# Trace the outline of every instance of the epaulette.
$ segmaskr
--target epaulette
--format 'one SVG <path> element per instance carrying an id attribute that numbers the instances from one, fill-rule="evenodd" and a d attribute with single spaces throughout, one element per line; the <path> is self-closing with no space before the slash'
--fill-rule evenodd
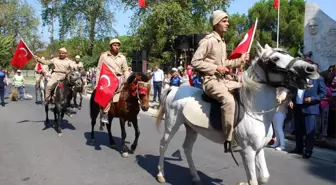
<path id="1" fill-rule="evenodd" d="M 199 45 L 200 44 L 205 41 L 213 37 L 212 33 L 208 34 L 204 37 L 204 38 L 199 41 Z"/>

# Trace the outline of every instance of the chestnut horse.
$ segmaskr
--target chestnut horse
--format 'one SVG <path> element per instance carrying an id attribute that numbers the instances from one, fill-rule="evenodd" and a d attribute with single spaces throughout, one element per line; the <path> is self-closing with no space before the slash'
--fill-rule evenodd
<path id="1" fill-rule="evenodd" d="M 141 73 L 137 74 L 133 73 L 127 80 L 127 81 L 122 88 L 120 95 L 119 102 L 113 103 L 108 113 L 108 122 L 107 127 L 111 148 L 116 148 L 116 144 L 112 136 L 111 131 L 111 126 L 113 118 L 119 118 L 120 122 L 122 140 L 121 147 L 121 152 L 123 157 L 128 157 L 128 153 L 129 149 L 125 144 L 126 134 L 125 125 L 126 121 L 131 122 L 135 130 L 135 139 L 131 147 L 131 152 L 134 152 L 138 144 L 138 139 L 140 134 L 137 117 L 140 111 L 140 106 L 143 111 L 148 111 L 149 107 L 149 98 L 151 86 L 150 81 L 151 77 Z M 94 127 L 96 123 L 96 119 L 99 113 L 101 108 L 94 100 L 96 90 L 94 90 L 91 96 L 90 101 L 90 108 L 91 124 L 92 128 L 91 133 L 91 142 L 94 143 L 95 136 L 94 135 Z"/>

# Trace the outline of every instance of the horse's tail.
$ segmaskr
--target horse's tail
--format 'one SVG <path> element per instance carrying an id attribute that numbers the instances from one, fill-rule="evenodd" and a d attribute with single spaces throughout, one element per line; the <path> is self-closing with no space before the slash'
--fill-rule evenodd
<path id="1" fill-rule="evenodd" d="M 90 100 L 90 115 L 91 119 L 94 119 L 94 121 L 97 117 L 99 113 L 99 106 L 94 100 L 95 95 L 96 91 L 96 89 L 94 89 L 91 95 Z"/>
<path id="2" fill-rule="evenodd" d="M 166 99 L 168 95 L 171 90 L 171 88 L 168 88 L 164 90 L 161 95 L 161 99 L 160 104 L 158 108 L 158 110 L 156 114 L 156 124 L 158 131 L 161 123 L 161 121 L 164 115 Z"/>

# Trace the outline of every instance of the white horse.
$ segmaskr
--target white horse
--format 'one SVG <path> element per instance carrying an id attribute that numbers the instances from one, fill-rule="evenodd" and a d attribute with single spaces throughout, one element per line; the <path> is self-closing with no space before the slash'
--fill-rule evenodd
<path id="1" fill-rule="evenodd" d="M 271 124 L 276 107 L 276 87 L 282 86 L 286 86 L 305 88 L 307 84 L 306 78 L 315 79 L 319 77 L 315 66 L 301 60 L 296 59 L 279 49 L 273 49 L 266 44 L 264 49 L 258 42 L 257 45 L 258 57 L 253 61 L 251 66 L 242 74 L 242 87 L 240 90 L 240 98 L 245 108 L 245 112 L 243 118 L 235 128 L 234 139 L 241 148 L 240 152 L 246 172 L 248 183 L 238 183 L 241 185 L 256 185 L 268 182 L 270 175 L 266 163 L 263 149 L 271 139 L 273 132 Z M 186 86 L 168 90 L 163 93 L 161 104 L 158 111 L 156 121 L 158 128 L 165 113 L 165 132 L 160 144 L 160 157 L 158 167 L 158 181 L 162 183 L 165 182 L 164 173 L 164 155 L 169 143 L 178 130 L 180 126 L 184 124 L 186 128 L 186 135 L 183 147 L 192 177 L 193 184 L 201 185 L 200 178 L 195 167 L 192 157 L 192 150 L 198 134 L 200 134 L 212 141 L 218 143 L 223 147 L 224 139 L 222 132 L 213 128 L 209 122 L 210 103 L 203 101 L 201 97 L 203 91 L 194 87 Z M 199 126 L 201 121 L 208 126 Z"/>
<path id="2" fill-rule="evenodd" d="M 45 96 L 45 89 L 48 79 L 50 79 L 51 74 L 49 73 L 51 72 L 47 72 L 41 79 L 39 84 L 39 88 L 35 87 L 36 97 L 36 102 L 38 101 L 37 98 L 38 93 L 39 91 L 40 95 L 41 102 L 44 102 Z"/>

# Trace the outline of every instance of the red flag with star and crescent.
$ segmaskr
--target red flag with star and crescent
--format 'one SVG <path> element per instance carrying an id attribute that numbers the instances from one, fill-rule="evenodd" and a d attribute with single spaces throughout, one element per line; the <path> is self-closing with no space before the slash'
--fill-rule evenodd
<path id="1" fill-rule="evenodd" d="M 244 53 L 248 52 L 250 45 L 253 39 L 255 28 L 254 30 L 255 25 L 252 25 L 252 26 L 241 41 L 238 46 L 234 49 L 229 57 L 229 59 L 234 59 L 238 58 Z"/>
<path id="2" fill-rule="evenodd" d="M 119 79 L 117 77 L 107 65 L 102 60 L 102 67 L 101 67 L 99 80 L 96 89 L 96 93 L 94 99 L 94 101 L 103 107 L 106 107 L 113 97 L 115 92 L 117 88 L 119 83 Z"/>
<path id="3" fill-rule="evenodd" d="M 20 39 L 20 42 L 18 44 L 12 60 L 11 62 L 12 66 L 16 67 L 17 69 L 21 69 L 24 65 L 28 63 L 31 58 L 32 60 L 33 54 L 26 45 L 22 39 Z"/>

